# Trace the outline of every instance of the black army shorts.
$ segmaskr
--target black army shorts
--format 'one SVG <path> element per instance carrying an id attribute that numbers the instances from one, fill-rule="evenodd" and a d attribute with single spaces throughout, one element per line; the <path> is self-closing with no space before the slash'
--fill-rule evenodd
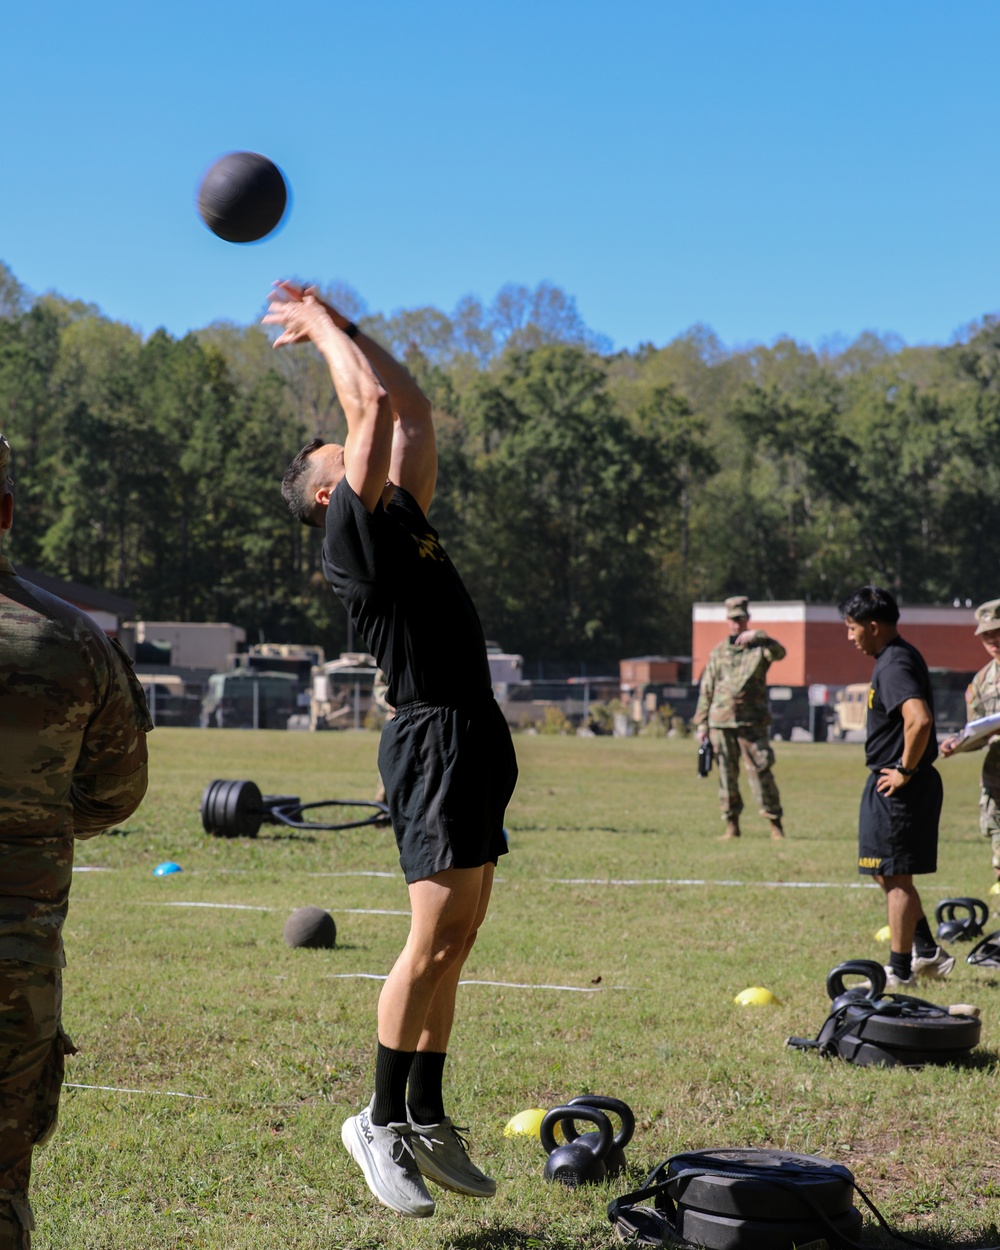
<path id="1" fill-rule="evenodd" d="M 385 789 L 406 883 L 424 879 L 448 868 L 472 868 L 495 862 L 508 850 L 502 821 L 517 778 L 517 764 L 508 725 L 492 694 L 465 708 L 415 702 L 399 706 L 382 733 L 379 750 L 379 768 Z"/>
<path id="2" fill-rule="evenodd" d="M 918 770 L 904 788 L 891 798 L 879 794 L 876 788 L 879 772 L 870 773 L 862 795 L 859 819 L 859 874 L 887 876 L 931 873 L 936 871 L 939 821 L 943 797 L 943 789 L 940 776 L 932 766 Z"/>

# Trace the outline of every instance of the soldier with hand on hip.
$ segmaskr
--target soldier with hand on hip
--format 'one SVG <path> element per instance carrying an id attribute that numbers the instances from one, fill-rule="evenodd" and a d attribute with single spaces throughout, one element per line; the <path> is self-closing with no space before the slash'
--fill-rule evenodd
<path id="1" fill-rule="evenodd" d="M 781 801 L 773 774 L 774 754 L 769 739 L 770 714 L 765 676 L 771 664 L 785 657 L 785 647 L 762 630 L 749 629 L 748 597 L 734 596 L 724 600 L 730 636 L 712 650 L 701 678 L 700 695 L 693 720 L 699 744 L 710 738 L 719 767 L 720 803 L 726 828 L 723 838 L 733 839 L 741 836 L 739 820 L 743 805 L 738 783 L 740 760 L 744 762 L 754 798 L 770 826 L 772 839 L 784 838 Z"/>

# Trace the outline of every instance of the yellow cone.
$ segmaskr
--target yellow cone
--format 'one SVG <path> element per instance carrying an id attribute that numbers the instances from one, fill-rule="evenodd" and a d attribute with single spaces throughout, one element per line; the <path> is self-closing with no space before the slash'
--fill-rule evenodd
<path id="1" fill-rule="evenodd" d="M 528 1136 L 539 1139 L 541 1122 L 546 1114 L 546 1110 L 541 1108 L 531 1108 L 523 1111 L 514 1116 L 507 1124 L 503 1131 L 505 1137 Z M 557 1141 L 564 1141 L 561 1125 L 557 1124 L 554 1131 L 554 1136 Z"/>
<path id="2" fill-rule="evenodd" d="M 890 929 L 888 925 L 884 925 L 875 932 L 874 937 L 877 942 L 890 942 Z"/>
<path id="3" fill-rule="evenodd" d="M 990 888 L 989 893 L 992 895 L 996 895 L 1000 894 L 1000 879 Z"/>
<path id="4" fill-rule="evenodd" d="M 771 991 L 763 987 L 755 986 L 741 991 L 734 999 L 735 1004 L 743 1006 L 752 1005 L 756 1006 L 763 1005 L 778 1005 L 779 1001 Z"/>

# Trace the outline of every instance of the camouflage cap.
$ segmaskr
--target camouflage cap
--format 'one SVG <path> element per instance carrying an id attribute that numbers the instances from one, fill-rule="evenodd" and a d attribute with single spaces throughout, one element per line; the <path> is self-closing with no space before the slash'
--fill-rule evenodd
<path id="1" fill-rule="evenodd" d="M 975 632 L 977 636 L 986 632 L 1000 629 L 1000 598 L 980 605 L 975 611 L 975 619 L 978 625 Z"/>
<path id="2" fill-rule="evenodd" d="M 745 617 L 749 617 L 748 602 L 748 596 L 732 596 L 725 600 L 726 615 L 730 619 Z"/>

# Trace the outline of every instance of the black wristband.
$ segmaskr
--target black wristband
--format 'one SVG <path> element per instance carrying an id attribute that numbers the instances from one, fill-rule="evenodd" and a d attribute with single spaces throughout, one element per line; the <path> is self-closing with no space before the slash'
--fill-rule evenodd
<path id="1" fill-rule="evenodd" d="M 358 333 L 358 327 L 354 322 L 349 322 L 343 327 L 343 331 L 351 340 L 355 339 Z"/>
<path id="2" fill-rule="evenodd" d="M 916 773 L 917 769 L 909 769 L 903 766 L 900 760 L 893 766 L 896 771 L 907 777 L 912 776 Z"/>

